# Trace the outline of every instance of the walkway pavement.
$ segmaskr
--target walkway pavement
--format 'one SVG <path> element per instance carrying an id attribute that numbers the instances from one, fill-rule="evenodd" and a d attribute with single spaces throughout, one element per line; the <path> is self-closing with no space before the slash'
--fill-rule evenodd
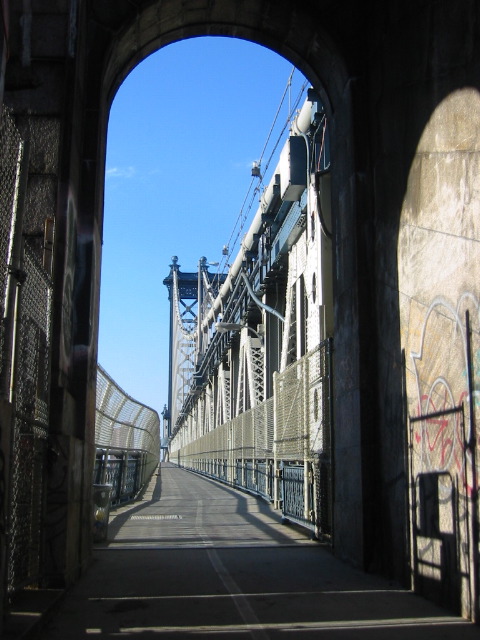
<path id="1" fill-rule="evenodd" d="M 384 580 L 352 569 L 334 558 L 328 549 L 310 539 L 307 532 L 297 527 L 281 525 L 280 516 L 265 502 L 167 464 L 153 480 L 142 501 L 113 512 L 110 522 L 108 542 L 96 545 L 93 564 L 81 580 L 65 594 L 51 615 L 33 637 L 39 640 L 83 640 L 88 638 L 131 639 L 159 638 L 165 640 L 186 638 L 276 640 L 347 639 L 430 640 L 479 640 L 479 628 Z"/>

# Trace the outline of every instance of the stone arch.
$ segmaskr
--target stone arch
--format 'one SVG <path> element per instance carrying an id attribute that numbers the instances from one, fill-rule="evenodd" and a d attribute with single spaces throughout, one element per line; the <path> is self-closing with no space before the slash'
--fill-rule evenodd
<path id="1" fill-rule="evenodd" d="M 76 381 L 78 403 L 75 413 L 80 437 L 83 426 L 93 424 L 96 355 L 106 136 L 109 108 L 116 90 L 131 69 L 150 53 L 182 39 L 204 35 L 238 37 L 267 47 L 286 58 L 302 71 L 320 93 L 330 119 L 332 164 L 333 224 L 337 265 L 336 274 L 336 396 L 335 409 L 342 436 L 336 440 L 339 450 L 337 472 L 342 479 L 341 488 L 336 497 L 337 510 L 336 533 L 341 544 L 343 555 L 358 565 L 365 565 L 365 521 L 364 504 L 373 505 L 373 498 L 365 499 L 365 483 L 362 487 L 364 446 L 360 375 L 362 370 L 359 328 L 363 321 L 359 315 L 370 316 L 369 301 L 358 290 L 358 273 L 347 266 L 366 262 L 357 253 L 358 206 L 367 201 L 366 191 L 369 187 L 355 165 L 355 146 L 367 145 L 367 129 L 354 130 L 353 121 L 354 103 L 362 99 L 347 67 L 344 54 L 325 28 L 322 12 L 308 4 L 267 0 L 263 3 L 232 0 L 205 3 L 194 0 L 167 0 L 152 2 L 118 2 L 113 9 L 109 1 L 93 3 L 83 16 L 82 41 L 90 43 L 81 50 L 87 53 L 81 64 L 82 72 L 72 89 L 73 114 L 72 133 L 74 144 L 81 142 L 77 176 L 72 176 L 75 183 L 77 228 L 83 236 L 76 241 L 77 280 L 76 299 L 73 304 L 77 326 L 84 328 L 83 335 L 77 335 L 71 379 Z M 352 529 L 350 515 L 353 509 L 358 528 Z M 353 45 L 347 37 L 342 45 L 343 51 Z M 71 199 L 72 185 L 71 180 L 64 199 Z M 355 24 L 354 15 L 350 13 L 348 31 Z M 345 458 L 342 450 L 348 450 L 355 460 Z M 67 370 L 67 362 L 59 367 Z M 66 248 L 72 257 L 73 248 Z"/>
<path id="2" fill-rule="evenodd" d="M 403 192 L 413 151 L 398 144 L 398 132 L 408 119 L 397 108 L 395 91 L 418 70 L 411 60 L 404 64 L 406 53 L 419 54 L 429 45 L 414 11 L 390 8 L 390 3 L 365 11 L 365 4 L 342 0 L 335 3 L 283 0 L 79 0 L 57 11 L 71 14 L 53 22 L 68 25 L 46 55 L 48 27 L 36 41 L 36 60 L 44 56 L 31 78 L 23 71 L 16 94 L 20 111 L 45 100 L 46 111 L 58 100 L 58 120 L 62 125 L 58 196 L 54 207 L 57 217 L 54 335 L 53 407 L 54 427 L 65 444 L 65 467 L 72 470 L 74 503 L 66 497 L 64 507 L 72 523 L 88 522 L 89 449 L 93 442 L 96 351 L 99 293 L 105 146 L 109 107 L 114 94 L 125 75 L 149 53 L 185 38 L 216 35 L 243 38 L 272 49 L 295 64 L 321 93 L 330 119 L 332 143 L 332 187 L 335 247 L 335 401 L 336 435 L 335 533 L 337 554 L 361 566 L 373 565 L 385 540 L 385 556 L 394 557 L 396 577 L 404 570 L 405 526 L 400 510 L 405 493 L 399 462 L 390 455 L 392 440 L 403 441 L 399 376 L 391 374 L 391 361 L 383 352 L 399 353 L 398 322 L 398 299 L 393 301 L 396 281 L 382 289 L 384 272 L 396 272 L 396 254 L 390 250 L 398 231 L 398 193 Z M 54 539 L 69 545 L 67 575 L 74 574 L 80 547 L 85 553 L 87 533 L 72 525 L 70 532 Z M 413 139 L 433 108 L 419 91 L 411 102 L 423 109 L 415 112 Z M 375 192 L 381 179 L 391 174 L 396 194 Z M 393 161 L 385 153 L 385 140 L 401 150 Z M 405 52 L 405 34 L 410 28 L 417 37 L 415 44 Z M 377 352 L 382 350 L 385 375 L 379 375 Z M 83 472 L 83 487 L 74 484 Z M 56 55 L 64 67 L 52 65 Z M 66 40 L 68 52 L 58 54 Z M 387 398 L 380 397 L 384 380 Z M 380 543 L 376 525 L 383 527 Z M 444 23 L 450 28 L 452 21 L 450 14 Z M 383 516 L 390 509 L 388 526 Z M 399 39 L 385 37 L 388 30 Z M 52 525 L 50 540 L 57 534 Z M 55 554 L 65 558 L 64 549 Z"/>
<path id="3" fill-rule="evenodd" d="M 262 6 L 257 3 L 240 3 L 230 0 L 223 2 L 221 8 L 212 3 L 198 9 L 198 3 L 190 1 L 167 0 L 163 2 L 151 3 L 128 20 L 115 38 L 106 55 L 103 84 L 109 98 L 132 68 L 151 53 L 177 41 L 193 37 L 210 36 L 221 36 L 243 39 L 269 48 L 292 62 L 319 88 L 323 79 L 324 86 L 332 83 L 332 75 L 336 84 L 329 89 L 334 92 L 340 91 L 345 79 L 340 77 L 340 59 L 331 39 L 320 27 L 321 21 L 313 21 L 311 12 L 300 7 L 295 9 L 291 3 L 264 2 Z M 180 3 L 183 10 L 178 11 Z"/>
<path id="4" fill-rule="evenodd" d="M 165 0 L 161 2 L 144 2 L 136 13 L 123 4 L 117 14 L 104 8 L 109 2 L 102 2 L 99 7 L 92 7 L 93 16 L 98 17 L 89 24 L 91 46 L 86 63 L 86 89 L 91 95 L 88 128 L 92 127 L 92 131 L 86 131 L 86 139 L 95 138 L 100 146 L 97 173 L 103 175 L 104 148 L 109 109 L 117 89 L 131 70 L 151 53 L 183 39 L 206 36 L 219 36 L 239 38 L 267 47 L 290 61 L 304 74 L 320 93 L 328 114 L 350 117 L 347 106 L 349 99 L 348 76 L 341 57 L 328 33 L 320 28 L 321 20 L 313 21 L 311 11 L 294 7 L 289 2 L 239 3 L 234 0 L 226 0 L 219 9 L 214 1 L 200 8 L 195 0 Z M 351 126 L 350 121 L 339 124 L 342 128 Z M 112 27 L 118 30 L 112 34 Z M 100 183 L 96 188 L 103 189 Z"/>

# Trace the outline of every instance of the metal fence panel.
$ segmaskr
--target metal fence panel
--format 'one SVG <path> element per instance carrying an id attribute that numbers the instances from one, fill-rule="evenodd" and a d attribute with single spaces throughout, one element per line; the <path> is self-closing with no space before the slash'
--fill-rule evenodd
<path id="1" fill-rule="evenodd" d="M 106 372 L 102 367 L 98 366 L 97 371 L 97 384 L 95 441 L 98 448 L 125 450 L 143 451 L 152 456 L 158 464 L 160 445 L 160 421 L 157 412 L 130 397 L 119 386 Z"/>
<path id="2" fill-rule="evenodd" d="M 19 318 L 16 331 L 16 392 L 14 400 L 14 416 L 8 562 L 8 589 L 13 591 L 33 583 L 38 579 L 40 568 L 40 547 L 44 498 L 45 476 L 48 430 L 51 316 L 51 305 L 52 289 L 50 280 L 43 268 L 37 261 L 33 252 L 26 244 L 24 254 L 25 282 L 22 286 L 19 301 Z"/>
<path id="3" fill-rule="evenodd" d="M 23 143 L 21 137 L 7 108 L 3 106 L 0 119 L 0 249 L 0 307 L 1 317 L 4 316 L 8 274 L 8 266 L 11 258 L 10 254 L 17 194 L 19 186 Z M 3 323 L 0 327 L 0 347 L 2 355 L 0 363 L 0 373 L 5 365 Z"/>
<path id="4" fill-rule="evenodd" d="M 283 505 L 282 510 L 282 514 L 286 517 L 295 521 L 303 523 L 305 520 L 305 497 L 304 486 L 305 478 L 303 466 L 285 466 L 282 471 Z"/>
<path id="5" fill-rule="evenodd" d="M 268 464 L 265 462 L 260 462 L 257 466 L 257 490 L 260 496 L 270 499 L 274 498 L 273 497 L 273 488 L 272 465 Z"/>
<path id="6" fill-rule="evenodd" d="M 276 422 L 274 448 L 276 458 L 280 460 L 299 461 L 304 459 L 306 448 L 307 428 L 305 412 L 305 395 L 306 357 L 289 366 L 285 371 L 275 377 L 275 418 Z"/>
<path id="7" fill-rule="evenodd" d="M 245 463 L 245 487 L 252 491 L 256 491 L 255 467 L 253 462 L 250 461 Z"/>
<path id="8" fill-rule="evenodd" d="M 95 484 L 112 484 L 111 503 L 115 504 L 132 499 L 149 479 L 158 465 L 160 452 L 160 419 L 157 412 L 130 397 L 119 386 L 105 371 L 102 367 L 97 366 L 95 443 L 97 451 L 94 479 Z"/>
<path id="9" fill-rule="evenodd" d="M 123 465 L 123 459 L 117 459 L 108 459 L 106 462 L 106 466 L 104 478 L 102 484 L 107 484 L 112 486 L 111 498 L 111 502 L 115 503 L 119 501 L 122 493 L 121 480 Z"/>

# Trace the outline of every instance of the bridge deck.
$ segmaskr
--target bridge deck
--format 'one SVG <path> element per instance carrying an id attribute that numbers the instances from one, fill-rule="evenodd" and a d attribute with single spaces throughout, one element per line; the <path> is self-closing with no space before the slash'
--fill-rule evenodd
<path id="1" fill-rule="evenodd" d="M 327 549 L 309 539 L 308 531 L 281 525 L 279 516 L 265 503 L 169 465 L 162 465 L 160 475 L 154 478 L 142 502 L 116 511 L 111 520 L 108 542 L 96 547 L 94 563 L 83 578 L 69 591 L 38 637 L 44 640 L 74 640 L 95 637 L 128 639 L 154 637 L 165 639 L 200 638 L 233 640 L 240 638 L 259 640 L 361 638 L 394 640 L 478 638 L 478 628 L 450 614 L 417 596 L 385 581 L 352 569 L 335 559 Z"/>
<path id="2" fill-rule="evenodd" d="M 185 471 L 169 463 L 163 463 L 160 474 L 154 477 L 141 502 L 115 511 L 111 515 L 109 526 L 109 541 L 105 544 L 110 548 L 131 547 L 156 548 L 240 546 L 307 544 L 318 545 L 310 540 L 308 532 L 303 529 L 282 525 L 280 515 L 266 502 L 248 494 L 234 490 L 206 478 Z"/>

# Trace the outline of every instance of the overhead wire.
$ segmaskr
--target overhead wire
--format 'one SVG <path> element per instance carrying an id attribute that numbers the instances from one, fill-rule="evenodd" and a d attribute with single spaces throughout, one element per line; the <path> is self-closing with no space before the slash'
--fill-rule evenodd
<path id="1" fill-rule="evenodd" d="M 263 148 L 258 161 L 260 165 L 264 154 L 273 131 L 280 112 L 287 93 L 289 93 L 289 101 L 288 110 L 289 116 L 291 111 L 290 98 L 292 81 L 293 75 L 295 71 L 295 67 L 293 67 L 289 77 L 283 94 L 272 124 Z"/>
<path id="2" fill-rule="evenodd" d="M 229 266 L 229 261 L 238 242 L 253 205 L 256 196 L 264 182 L 264 176 L 266 175 L 272 159 L 279 145 L 282 140 L 286 129 L 291 124 L 292 118 L 309 83 L 306 81 L 303 83 L 293 104 L 291 102 L 291 94 L 292 80 L 296 69 L 293 67 L 289 77 L 271 126 L 258 161 L 260 166 L 278 120 L 283 104 L 288 93 L 289 100 L 287 116 L 269 156 L 262 173 L 260 174 L 258 183 L 251 194 L 252 188 L 258 178 L 253 175 L 227 244 L 228 253 L 223 257 L 219 264 L 217 271 L 216 278 L 219 279 L 221 274 L 225 273 Z M 246 204 L 250 195 L 250 200 L 246 208 Z"/>

